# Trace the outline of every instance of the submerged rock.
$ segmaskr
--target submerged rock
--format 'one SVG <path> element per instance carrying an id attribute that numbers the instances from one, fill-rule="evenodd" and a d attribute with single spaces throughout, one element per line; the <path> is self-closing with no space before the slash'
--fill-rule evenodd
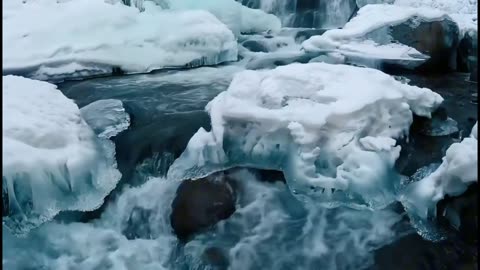
<path id="1" fill-rule="evenodd" d="M 204 178 L 193 180 L 186 180 L 181 183 L 176 192 L 176 196 L 172 203 L 172 213 L 170 217 L 172 227 L 175 233 L 180 240 L 188 240 L 194 234 L 214 225 L 219 221 L 227 218 L 235 212 L 235 192 L 232 186 L 232 183 L 228 176 L 222 172 L 213 174 Z"/>
<path id="2" fill-rule="evenodd" d="M 297 32 L 295 36 L 295 41 L 299 43 L 303 42 L 303 41 L 308 39 L 313 36 L 317 35 L 321 35 L 327 31 L 327 29 L 305 29 Z"/>
<path id="3" fill-rule="evenodd" d="M 428 61 L 417 68 L 418 71 L 429 72 L 443 72 L 455 69 L 456 61 L 456 49 L 458 44 L 459 28 L 455 22 L 448 18 L 443 18 L 442 20 L 430 21 L 421 20 L 417 17 L 413 17 L 407 21 L 398 25 L 391 26 L 390 31 L 393 39 L 401 43 L 412 47 L 425 54 L 431 56 Z"/>
<path id="4" fill-rule="evenodd" d="M 259 41 L 255 40 L 248 40 L 244 42 L 243 41 L 242 46 L 243 46 L 252 52 L 268 52 L 268 48 L 263 44 Z"/>

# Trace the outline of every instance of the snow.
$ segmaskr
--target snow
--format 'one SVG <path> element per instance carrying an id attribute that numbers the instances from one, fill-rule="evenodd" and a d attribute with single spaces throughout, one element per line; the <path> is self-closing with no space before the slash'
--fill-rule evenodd
<path id="1" fill-rule="evenodd" d="M 392 43 L 388 34 L 381 31 L 386 27 L 402 23 L 416 16 L 427 21 L 440 20 L 448 16 L 442 11 L 425 8 L 416 8 L 382 4 L 375 5 L 367 5 L 361 8 L 356 16 L 349 21 L 342 29 L 332 29 L 319 36 L 314 36 L 302 43 L 302 47 L 308 52 L 337 52 L 352 58 L 372 59 L 382 60 L 386 62 L 395 62 L 402 63 L 409 68 L 413 68 L 425 62 L 429 58 L 415 49 L 403 44 L 396 43 Z"/>
<path id="2" fill-rule="evenodd" d="M 407 210 L 408 211 L 423 219 L 430 218 L 435 215 L 436 203 L 447 195 L 454 196 L 461 195 L 468 187 L 472 183 L 478 181 L 478 170 L 477 149 L 478 143 L 477 138 L 476 123 L 471 135 L 459 143 L 453 143 L 447 150 L 441 166 L 432 173 L 424 178 L 407 186 L 405 190 L 400 197 Z"/>
<path id="3" fill-rule="evenodd" d="M 77 0 L 57 3 L 56 1 L 29 1 L 24 4 L 7 4 L 3 16 L 3 68 L 4 74 L 19 74 L 44 80 L 95 76 L 112 74 L 112 68 L 120 68 L 127 73 L 138 73 L 172 67 L 183 67 L 191 63 L 195 65 L 213 65 L 228 61 L 236 61 L 238 52 L 237 44 L 233 33 L 213 15 L 203 10 L 187 11 L 178 11 L 164 10 L 151 3 L 145 3 L 145 12 L 140 12 L 135 8 L 118 3 L 110 4 L 97 0 Z"/>
<path id="4" fill-rule="evenodd" d="M 174 163 L 167 174 L 170 179 L 197 178 L 230 167 L 243 166 L 284 171 L 290 190 L 299 195 L 307 195 L 325 201 L 328 206 L 337 203 L 374 207 L 390 201 L 396 179 L 392 166 L 399 155 L 400 147 L 394 146 L 393 141 L 406 135 L 412 122 L 412 113 L 427 117 L 444 99 L 428 89 L 404 84 L 381 72 L 373 69 L 321 63 L 283 65 L 273 70 L 245 71 L 237 73 L 227 91 L 221 93 L 206 106 L 211 118 L 212 131 L 199 130 L 191 139 L 185 151 Z"/>
<path id="5" fill-rule="evenodd" d="M 221 21 L 227 25 L 235 34 L 246 33 L 257 33 L 267 31 L 271 31 L 276 32 L 280 31 L 281 25 L 280 19 L 278 19 L 274 14 L 268 14 L 261 10 L 257 9 L 252 9 L 242 5 L 234 0 L 204 0 L 200 1 L 196 0 L 165 0 L 164 2 L 170 9 L 177 10 L 192 10 L 197 9 L 206 10 L 213 14 Z"/>
<path id="6" fill-rule="evenodd" d="M 116 167 L 113 143 L 98 139 L 92 130 L 84 121 L 76 104 L 71 100 L 66 98 L 54 85 L 21 77 L 8 75 L 3 77 L 3 150 L 2 177 L 8 193 L 8 216 L 3 218 L 3 222 L 14 234 L 22 234 L 50 219 L 63 210 L 92 210 L 103 204 L 103 199 L 116 185 L 121 176 Z"/>
<path id="7" fill-rule="evenodd" d="M 424 0 L 420 1 L 416 0 L 396 0 L 394 4 L 399 6 L 416 7 L 421 7 L 433 9 L 437 9 L 445 12 L 458 24 L 460 32 L 460 36 L 463 37 L 464 33 L 471 31 L 477 32 L 477 19 L 478 21 L 477 7 L 478 5 L 477 0 Z"/>
<path id="8" fill-rule="evenodd" d="M 99 100 L 87 105 L 80 110 L 83 118 L 95 132 L 99 137 L 107 139 L 112 137 L 125 130 L 130 126 L 130 116 L 124 109 L 122 101 L 114 99 L 106 99 L 104 100 Z"/>

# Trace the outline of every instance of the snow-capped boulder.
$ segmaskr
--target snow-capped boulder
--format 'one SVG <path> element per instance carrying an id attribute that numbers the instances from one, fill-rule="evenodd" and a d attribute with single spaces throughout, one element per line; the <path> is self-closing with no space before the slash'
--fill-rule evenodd
<path id="1" fill-rule="evenodd" d="M 395 141 L 407 134 L 414 114 L 428 117 L 443 100 L 439 95 L 427 89 L 404 84 L 377 70 L 343 65 L 333 65 L 322 63 L 293 64 L 276 68 L 272 70 L 244 71 L 236 75 L 227 91 L 221 93 L 206 106 L 211 118 L 212 131 L 199 130 L 191 139 L 185 151 L 170 168 L 168 173 L 169 179 L 194 179 L 232 167 L 241 166 L 282 171 L 292 192 L 322 201 L 331 206 L 342 204 L 373 207 L 378 207 L 392 200 L 397 179 L 393 167 L 400 151 Z"/>
<path id="2" fill-rule="evenodd" d="M 121 176 L 116 167 L 114 144 L 109 141 L 98 138 L 82 118 L 77 105 L 71 100 L 67 98 L 53 85 L 48 83 L 10 75 L 3 77 L 3 141 L 4 145 L 2 153 L 3 161 L 2 168 L 3 194 L 4 208 L 8 209 L 8 214 L 3 217 L 3 224 L 15 234 L 23 234 L 54 217 L 59 211 L 70 210 L 86 211 L 95 209 L 101 205 L 105 196 L 115 187 Z"/>

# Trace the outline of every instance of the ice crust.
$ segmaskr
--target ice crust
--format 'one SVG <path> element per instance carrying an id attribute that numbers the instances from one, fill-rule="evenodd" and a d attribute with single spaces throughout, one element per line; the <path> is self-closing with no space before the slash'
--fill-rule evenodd
<path id="1" fill-rule="evenodd" d="M 423 219 L 431 218 L 435 216 L 436 204 L 447 195 L 454 196 L 461 195 L 468 187 L 472 183 L 478 181 L 477 136 L 477 122 L 471 132 L 471 136 L 464 139 L 459 143 L 454 143 L 447 149 L 446 154 L 441 165 L 435 171 L 424 178 L 407 186 L 400 196 L 402 202 L 409 212 Z"/>
<path id="2" fill-rule="evenodd" d="M 166 4 L 162 5 L 174 10 L 194 10 L 198 9 L 202 10 L 206 10 L 213 14 L 221 21 L 227 25 L 235 34 L 246 33 L 258 33 L 266 31 L 271 31 L 276 32 L 280 31 L 281 25 L 280 19 L 272 14 L 268 14 L 261 10 L 249 8 L 233 0 L 204 0 L 200 1 L 196 0 L 161 0 Z M 158 2 L 159 0 L 154 1 Z"/>
<path id="3" fill-rule="evenodd" d="M 99 100 L 89 104 L 80 110 L 83 118 L 99 137 L 108 139 L 127 129 L 130 124 L 130 117 L 123 106 L 122 101 L 114 99 L 106 99 L 104 100 Z"/>
<path id="4" fill-rule="evenodd" d="M 312 196 L 325 201 L 327 206 L 342 204 L 373 207 L 382 205 L 393 200 L 393 193 L 398 179 L 393 170 L 393 165 L 399 154 L 400 149 L 395 140 L 406 135 L 412 122 L 412 113 L 427 117 L 444 99 L 428 89 L 404 84 L 377 70 L 372 69 L 322 63 L 293 64 L 272 70 L 244 71 L 236 75 L 227 91 L 221 93 L 206 106 L 211 118 L 212 131 L 208 132 L 201 128 L 191 139 L 185 151 L 174 163 L 167 174 L 170 179 L 198 178 L 226 168 L 242 166 L 283 171 L 290 189 L 296 194 Z"/>
<path id="5" fill-rule="evenodd" d="M 51 1 L 39 0 L 21 4 L 16 1 L 6 4 L 3 15 L 3 73 L 21 75 L 42 80 L 51 79 L 78 78 L 110 74 L 116 69 L 126 73 L 141 73 L 163 68 L 208 65 L 237 60 L 238 49 L 235 37 L 229 29 L 213 15 L 203 10 L 185 10 L 179 11 L 165 10 L 151 3 L 145 5 L 145 11 L 141 12 L 137 9 L 120 3 L 110 4 L 100 0 Z"/>
<path id="6" fill-rule="evenodd" d="M 9 75 L 3 77 L 3 145 L 2 181 L 6 192 L 1 195 L 7 204 L 8 214 L 2 221 L 14 234 L 23 234 L 55 216 L 61 210 L 78 210 L 82 211 L 93 210 L 101 205 L 105 196 L 115 187 L 121 176 L 116 166 L 114 145 L 110 141 L 99 139 L 82 118 L 77 105 L 71 100 L 65 97 L 54 85 L 21 77 Z"/>
<path id="7" fill-rule="evenodd" d="M 374 5 L 366 5 L 359 10 L 356 16 L 349 21 L 342 29 L 332 29 L 319 36 L 314 36 L 302 43 L 302 48 L 308 52 L 328 52 L 333 51 L 341 53 L 348 57 L 361 57 L 365 59 L 383 59 L 388 62 L 395 61 L 409 68 L 414 68 L 426 61 L 429 57 L 421 53 L 415 49 L 406 45 L 398 43 L 393 43 L 391 38 L 385 28 L 392 25 L 397 25 L 415 17 L 425 21 L 440 20 L 448 16 L 445 12 L 438 10 L 421 7 L 417 8 L 383 4 L 376 4 Z"/>

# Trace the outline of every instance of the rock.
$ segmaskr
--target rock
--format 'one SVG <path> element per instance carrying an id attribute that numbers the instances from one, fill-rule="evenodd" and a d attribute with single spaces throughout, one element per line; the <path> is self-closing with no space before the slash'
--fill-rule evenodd
<path id="1" fill-rule="evenodd" d="M 295 36 L 295 42 L 300 43 L 308 39 L 313 36 L 320 35 L 321 35 L 327 31 L 327 29 L 305 29 L 297 32 Z"/>
<path id="2" fill-rule="evenodd" d="M 209 247 L 204 250 L 204 251 L 202 255 L 202 258 L 204 262 L 210 266 L 214 267 L 214 269 L 228 269 L 229 263 L 228 257 L 225 253 L 224 251 L 219 248 L 215 247 Z"/>
<path id="3" fill-rule="evenodd" d="M 478 183 L 473 183 L 464 193 L 458 196 L 451 197 L 447 195 L 444 199 L 440 200 L 437 204 L 437 218 L 440 223 L 456 230 L 459 234 L 462 240 L 468 243 L 477 245 L 478 237 Z"/>
<path id="4" fill-rule="evenodd" d="M 469 63 L 470 75 L 469 80 L 475 82 L 477 82 L 477 71 L 478 73 L 477 66 L 477 57 L 475 56 L 476 57 L 471 56 L 470 58 L 469 56 Z"/>
<path id="5" fill-rule="evenodd" d="M 422 270 L 429 269 L 433 270 L 440 269 L 477 269 L 476 246 L 470 246 L 458 241 L 448 241 L 432 242 L 422 239 L 418 234 L 410 234 L 398 240 L 375 251 L 375 261 L 374 266 L 369 269 L 376 270 L 381 270 L 385 269 L 394 270 Z"/>
<path id="6" fill-rule="evenodd" d="M 437 73 L 455 70 L 456 62 L 456 49 L 458 44 L 459 26 L 449 18 L 445 18 L 440 21 L 419 21 L 419 17 L 414 17 L 403 23 L 390 27 L 391 36 L 396 41 L 414 48 L 423 53 L 430 56 L 430 59 L 416 69 L 416 71 L 430 73 L 432 72 Z"/>
<path id="7" fill-rule="evenodd" d="M 242 46 L 243 46 L 252 52 L 267 52 L 269 51 L 267 47 L 259 41 L 257 40 L 248 40 L 244 42 L 243 41 Z"/>
<path id="8" fill-rule="evenodd" d="M 478 49 L 477 32 L 471 32 L 465 33 L 464 37 L 460 40 L 457 51 L 457 71 L 462 72 L 470 72 L 476 69 L 477 59 L 477 47 Z"/>
<path id="9" fill-rule="evenodd" d="M 172 227 L 174 232 L 180 240 L 187 241 L 193 235 L 216 224 L 219 221 L 227 218 L 235 212 L 235 193 L 231 179 L 222 172 L 196 180 L 185 180 L 181 183 L 176 192 L 176 196 L 172 203 L 172 212 L 170 218 Z"/>

